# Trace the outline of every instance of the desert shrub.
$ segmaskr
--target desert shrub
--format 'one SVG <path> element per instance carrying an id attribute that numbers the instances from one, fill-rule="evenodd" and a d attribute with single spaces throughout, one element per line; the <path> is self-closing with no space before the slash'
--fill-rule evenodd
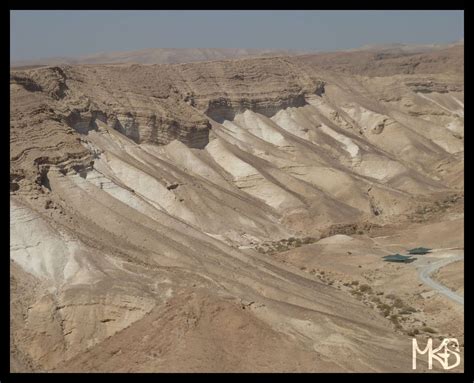
<path id="1" fill-rule="evenodd" d="M 385 296 L 389 299 L 392 299 L 393 300 L 397 298 L 394 294 L 389 294 Z"/>
<path id="2" fill-rule="evenodd" d="M 276 251 L 283 251 L 288 249 L 287 247 L 280 244 L 277 244 L 275 247 Z"/>
<path id="3" fill-rule="evenodd" d="M 388 316 L 390 313 L 392 309 L 390 306 L 384 303 L 377 305 L 377 308 L 382 312 L 384 316 Z"/>
<path id="4" fill-rule="evenodd" d="M 393 303 L 394 307 L 399 308 L 403 308 L 405 305 L 403 301 L 399 298 L 396 298 Z"/>
<path id="5" fill-rule="evenodd" d="M 397 315 L 396 314 L 392 314 L 391 316 L 390 314 L 390 321 L 394 324 L 396 325 L 399 324 L 399 320 Z"/>
<path id="6" fill-rule="evenodd" d="M 419 330 L 415 328 L 416 329 L 414 329 L 407 331 L 407 335 L 411 336 L 415 336 L 419 334 L 420 332 Z"/>
<path id="7" fill-rule="evenodd" d="M 376 297 L 377 296 L 372 296 L 371 299 L 371 301 L 375 303 L 380 304 L 381 302 L 380 298 Z"/>
<path id="8" fill-rule="evenodd" d="M 398 313 L 401 315 L 407 315 L 411 314 L 411 312 L 404 309 L 400 310 Z"/>
<path id="9" fill-rule="evenodd" d="M 399 314 L 404 315 L 408 315 L 413 313 L 417 311 L 415 308 L 409 306 L 405 306 L 402 310 L 399 311 Z"/>
<path id="10" fill-rule="evenodd" d="M 353 281 L 352 280 L 351 285 L 355 286 L 359 285 L 359 281 Z"/>
<path id="11" fill-rule="evenodd" d="M 371 292 L 372 290 L 371 286 L 370 286 L 366 284 L 363 284 L 359 286 L 359 290 L 362 292 Z"/>

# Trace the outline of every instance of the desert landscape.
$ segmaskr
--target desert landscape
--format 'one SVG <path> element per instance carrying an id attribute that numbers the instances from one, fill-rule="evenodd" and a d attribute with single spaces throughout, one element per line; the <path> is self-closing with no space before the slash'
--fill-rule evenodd
<path id="1" fill-rule="evenodd" d="M 457 44 L 407 49 L 384 47 L 329 53 L 294 54 L 248 51 L 160 52 L 161 63 L 154 63 L 155 53 L 96 55 L 87 60 L 60 64 L 33 62 L 10 68 L 10 368 L 12 372 L 412 372 L 412 338 L 424 345 L 428 339 L 457 338 L 460 346 L 461 364 L 451 371 L 464 370 L 464 43 Z M 430 249 L 426 254 L 414 254 L 408 262 L 388 262 L 383 256 L 407 253 L 418 246 Z M 429 369 L 425 358 L 419 355 L 418 372 L 445 372 L 438 364 Z"/>

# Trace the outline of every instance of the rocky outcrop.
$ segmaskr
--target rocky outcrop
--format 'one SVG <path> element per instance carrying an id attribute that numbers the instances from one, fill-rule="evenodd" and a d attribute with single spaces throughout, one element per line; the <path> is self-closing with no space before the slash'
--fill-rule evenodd
<path id="1" fill-rule="evenodd" d="M 298 95 L 291 95 L 284 98 L 264 98 L 258 99 L 234 98 L 222 98 L 214 100 L 210 100 L 208 108 L 205 110 L 205 114 L 217 122 L 222 122 L 225 120 L 233 120 L 238 113 L 242 113 L 248 110 L 270 117 L 274 115 L 280 110 L 290 107 L 300 107 L 306 104 L 305 98 L 303 94 Z"/>
<path id="2" fill-rule="evenodd" d="M 413 63 L 419 63 L 414 72 L 439 71 L 443 66 L 451 68 L 462 52 L 458 46 L 447 50 L 413 55 L 402 54 L 378 55 L 374 65 L 367 62 L 377 53 L 369 52 L 358 52 L 288 57 L 279 57 L 173 65 L 71 66 L 66 65 L 11 72 L 12 112 L 11 116 L 12 174 L 37 177 L 48 164 L 69 168 L 90 166 L 93 155 L 82 145 L 76 133 L 86 135 L 92 130 L 97 130 L 97 122 L 106 124 L 137 143 L 165 145 L 176 139 L 191 148 L 204 148 L 209 141 L 210 119 L 220 122 L 232 119 L 246 109 L 270 118 L 282 109 L 305 106 L 308 95 L 324 95 L 326 82 L 339 82 L 338 78 L 328 74 L 326 70 L 346 72 L 346 63 L 350 58 L 350 69 L 371 75 L 380 75 L 380 67 L 386 68 L 387 73 L 407 73 L 405 68 Z M 405 87 L 416 93 L 434 92 L 441 93 L 461 91 L 462 87 L 459 83 L 450 81 L 436 81 L 419 75 L 414 79 L 407 79 Z M 371 125 L 371 132 L 379 136 L 391 121 L 382 116 L 381 120 Z M 394 98 L 382 89 L 380 99 L 405 104 L 406 90 Z M 354 121 L 341 119 L 341 126 L 352 126 Z M 431 66 L 420 71 L 425 62 Z M 445 110 L 432 112 L 447 115 Z M 409 110 L 414 116 L 417 110 Z"/>

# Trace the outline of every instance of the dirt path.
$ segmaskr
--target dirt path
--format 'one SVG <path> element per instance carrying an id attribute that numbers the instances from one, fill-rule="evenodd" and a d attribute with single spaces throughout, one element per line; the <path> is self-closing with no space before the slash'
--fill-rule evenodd
<path id="1" fill-rule="evenodd" d="M 439 269 L 451 263 L 464 259 L 464 255 L 459 255 L 440 260 L 423 266 L 419 270 L 419 277 L 421 281 L 435 290 L 444 295 L 450 299 L 464 306 L 464 298 L 460 296 L 456 293 L 445 286 L 433 280 L 430 276 Z"/>

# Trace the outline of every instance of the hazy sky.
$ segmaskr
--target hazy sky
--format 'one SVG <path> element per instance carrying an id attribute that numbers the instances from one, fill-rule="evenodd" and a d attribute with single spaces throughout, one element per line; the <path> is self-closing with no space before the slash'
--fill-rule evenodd
<path id="1" fill-rule="evenodd" d="M 274 48 L 324 51 L 355 48 L 367 44 L 392 43 L 447 43 L 456 41 L 464 37 L 464 11 L 459 11 L 11 11 L 11 60 L 61 56 L 74 56 L 107 51 L 137 50 L 147 48 Z"/>

